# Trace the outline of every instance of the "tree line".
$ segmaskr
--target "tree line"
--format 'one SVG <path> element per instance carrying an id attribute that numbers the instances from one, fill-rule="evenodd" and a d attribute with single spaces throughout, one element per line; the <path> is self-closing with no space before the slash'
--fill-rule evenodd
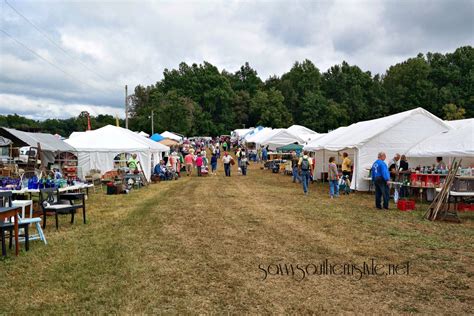
<path id="1" fill-rule="evenodd" d="M 434 53 L 422 54 L 390 67 L 383 75 L 374 75 L 346 62 L 332 67 L 323 73 L 309 60 L 295 63 L 291 69 L 280 77 L 272 76 L 263 81 L 247 62 L 236 73 L 230 73 L 206 62 L 201 65 L 181 63 L 177 69 L 165 69 L 163 78 L 154 85 L 144 87 L 140 85 L 135 88 L 131 117 L 136 130 L 150 130 L 150 112 L 154 111 L 155 129 L 175 131 L 187 135 L 218 135 L 237 128 L 254 126 L 287 127 L 293 124 L 300 124 L 319 132 L 324 132 L 359 121 L 377 118 L 418 107 L 422 107 L 443 119 L 457 119 L 474 116 L 474 50 L 470 45 L 446 54 Z"/>
<path id="2" fill-rule="evenodd" d="M 186 135 L 215 135 L 228 134 L 232 129 L 262 125 L 277 128 L 299 123 L 320 133 L 360 121 L 378 118 L 418 107 L 422 107 L 441 118 L 449 120 L 474 117 L 474 49 L 470 46 L 463 46 L 450 53 L 433 53 L 421 54 L 392 66 L 383 74 L 374 75 L 346 62 L 331 67 L 323 73 L 308 59 L 295 63 L 289 71 L 280 76 L 271 76 L 264 81 L 258 75 L 257 71 L 246 63 L 233 73 L 218 68 L 207 62 L 189 65 L 182 62 L 177 69 L 164 69 L 163 79 L 150 86 L 137 85 L 131 97 L 130 125 L 131 130 L 151 132 L 151 114 L 153 110 L 155 131 L 169 130 Z M 16 116 L 0 116 L 0 126 L 10 126 L 17 123 L 37 127 L 43 131 L 68 135 L 73 131 L 85 130 L 87 124 L 83 117 L 72 118 L 65 120 L 48 120 L 41 122 L 29 120 Z M 115 124 L 115 119 L 108 114 L 91 118 L 93 129 L 108 124 Z"/>

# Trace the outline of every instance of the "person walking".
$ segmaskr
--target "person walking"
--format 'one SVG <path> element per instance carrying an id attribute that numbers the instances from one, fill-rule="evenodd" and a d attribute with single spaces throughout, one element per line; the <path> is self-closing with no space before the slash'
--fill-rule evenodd
<path id="1" fill-rule="evenodd" d="M 196 158 L 196 162 L 197 172 L 198 177 L 201 177 L 202 175 L 203 158 L 203 153 L 199 153 Z"/>
<path id="2" fill-rule="evenodd" d="M 247 175 L 247 167 L 249 163 L 248 162 L 248 158 L 245 150 L 243 148 L 240 153 L 240 166 L 243 177 Z"/>
<path id="3" fill-rule="evenodd" d="M 375 187 L 375 204 L 377 209 L 382 209 L 381 201 L 383 196 L 383 208 L 388 210 L 389 206 L 389 188 L 388 183 L 390 179 L 390 175 L 386 162 L 385 164 L 386 155 L 383 151 L 378 154 L 378 159 L 374 163 L 371 170 L 372 177 Z"/>
<path id="4" fill-rule="evenodd" d="M 312 164 L 312 159 L 309 157 L 307 152 L 305 151 L 303 156 L 299 159 L 298 166 L 299 170 L 301 173 L 301 179 L 303 186 L 303 190 L 305 195 L 308 195 L 308 189 L 310 178 L 311 167 L 313 163 Z"/>
<path id="5" fill-rule="evenodd" d="M 231 175 L 231 164 L 233 160 L 233 158 L 227 153 L 229 152 L 224 152 L 222 159 L 224 165 L 225 175 L 226 177 L 230 177 Z"/>
<path id="6" fill-rule="evenodd" d="M 301 184 L 301 179 L 299 175 L 298 170 L 299 159 L 295 152 L 293 152 L 291 161 L 292 171 L 293 182 L 294 184 L 297 180 L 299 184 L 300 182 Z"/>
<path id="7" fill-rule="evenodd" d="M 338 182 L 339 178 L 338 173 L 337 166 L 335 162 L 335 157 L 330 157 L 329 160 L 328 177 L 330 189 L 330 198 L 339 197 L 339 186 Z"/>
<path id="8" fill-rule="evenodd" d="M 218 158 L 216 153 L 213 153 L 211 159 L 211 173 L 214 175 L 216 175 L 217 166 Z"/>
<path id="9" fill-rule="evenodd" d="M 184 160 L 185 160 L 187 176 L 191 176 L 194 167 L 195 159 L 193 152 L 195 151 L 191 150 L 190 151 L 185 157 Z"/>

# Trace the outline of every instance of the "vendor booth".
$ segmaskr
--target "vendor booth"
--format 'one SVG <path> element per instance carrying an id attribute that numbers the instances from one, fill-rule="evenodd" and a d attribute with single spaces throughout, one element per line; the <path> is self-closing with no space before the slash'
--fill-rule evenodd
<path id="1" fill-rule="evenodd" d="M 259 139 L 259 143 L 264 146 L 268 146 L 271 151 L 276 150 L 277 147 L 281 147 L 290 144 L 303 144 L 306 142 L 296 135 L 293 134 L 285 129 L 274 129 L 264 135 Z"/>
<path id="2" fill-rule="evenodd" d="M 416 144 L 406 152 L 406 156 L 410 158 L 427 157 L 443 157 L 447 159 L 451 157 L 458 157 L 463 158 L 464 164 L 474 163 L 474 119 L 466 119 L 454 124 L 449 124 L 452 126 L 458 126 L 452 129 L 435 134 Z"/>
<path id="3" fill-rule="evenodd" d="M 448 124 L 422 108 L 417 108 L 412 110 L 403 112 L 383 118 L 355 123 L 347 127 L 342 127 L 320 138 L 310 142 L 304 148 L 305 150 L 314 151 L 316 155 L 317 176 L 327 168 L 327 161 L 330 156 L 337 156 L 344 151 L 348 153 L 353 163 L 354 168 L 351 189 L 362 191 L 369 190 L 369 171 L 379 152 L 384 151 L 389 161 L 396 153 L 404 154 L 410 148 L 431 136 L 452 129 Z"/>
<path id="4" fill-rule="evenodd" d="M 121 154 L 136 154 L 143 167 L 143 171 L 147 179 L 150 179 L 152 167 L 169 151 L 169 147 L 143 137 L 127 129 L 110 125 L 108 125 L 99 129 L 85 132 L 65 141 L 77 149 L 79 169 L 79 177 L 84 178 L 92 170 L 99 170 L 102 174 L 113 169 L 117 162 L 116 158 Z"/>
<path id="5" fill-rule="evenodd" d="M 43 166 L 47 167 L 54 165 L 60 169 L 67 165 L 68 167 L 77 166 L 77 160 L 75 161 L 73 157 L 75 157 L 76 149 L 61 139 L 51 134 L 43 133 L 31 133 L 8 128 L 0 128 L 0 135 L 8 138 L 13 142 L 13 146 L 18 148 L 26 146 L 36 147 L 40 145 L 41 152 L 37 155 L 41 157 Z M 60 156 L 64 153 L 68 153 L 69 160 L 65 162 Z"/>

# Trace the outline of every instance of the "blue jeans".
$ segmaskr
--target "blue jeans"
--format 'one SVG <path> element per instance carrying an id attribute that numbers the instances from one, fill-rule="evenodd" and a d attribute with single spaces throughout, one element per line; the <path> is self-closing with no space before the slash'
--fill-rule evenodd
<path id="1" fill-rule="evenodd" d="M 329 180 L 330 190 L 330 196 L 339 196 L 339 189 L 338 180 Z"/>
<path id="2" fill-rule="evenodd" d="M 381 204 L 382 196 L 383 198 L 383 207 L 387 209 L 388 209 L 389 203 L 389 187 L 386 182 L 382 177 L 377 177 L 374 182 L 375 188 L 375 201 L 376 207 L 380 209 L 382 208 Z"/>
<path id="3" fill-rule="evenodd" d="M 215 172 L 217 168 L 217 163 L 211 163 L 211 172 Z"/>
<path id="4" fill-rule="evenodd" d="M 301 179 L 303 186 L 304 193 L 306 193 L 308 192 L 308 188 L 310 179 L 310 171 L 308 170 L 302 170 L 301 175 Z"/>
<path id="5" fill-rule="evenodd" d="M 243 176 L 246 176 L 247 172 L 247 166 L 245 165 L 246 166 L 241 166 L 241 171 Z"/>
<path id="6" fill-rule="evenodd" d="M 225 175 L 229 177 L 231 176 L 231 170 L 230 163 L 224 163 Z"/>
<path id="7" fill-rule="evenodd" d="M 300 181 L 301 183 L 301 179 L 298 173 L 298 167 L 296 166 L 292 168 L 292 173 L 293 181 L 294 183 L 297 179 L 299 183 Z"/>

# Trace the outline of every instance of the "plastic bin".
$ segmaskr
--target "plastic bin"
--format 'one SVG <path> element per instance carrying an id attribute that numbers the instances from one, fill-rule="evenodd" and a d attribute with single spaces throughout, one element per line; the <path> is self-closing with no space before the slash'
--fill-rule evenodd
<path id="1" fill-rule="evenodd" d="M 414 210 L 416 205 L 414 200 L 399 200 L 397 203 L 397 208 L 402 211 Z"/>

